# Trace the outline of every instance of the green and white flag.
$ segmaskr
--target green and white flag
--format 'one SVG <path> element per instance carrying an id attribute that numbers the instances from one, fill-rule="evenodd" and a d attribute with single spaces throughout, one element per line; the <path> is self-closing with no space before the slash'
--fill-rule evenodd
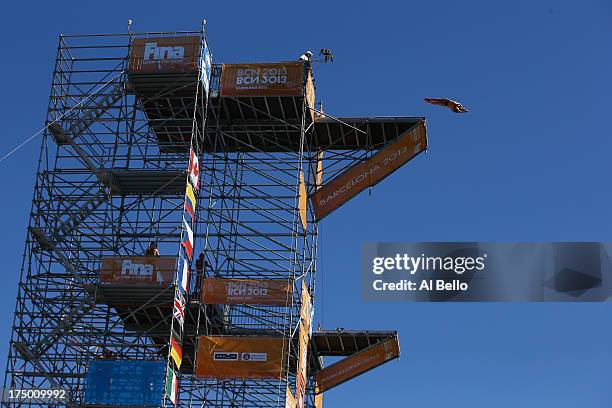
<path id="1" fill-rule="evenodd" d="M 179 381 L 177 376 L 172 368 L 168 366 L 167 374 L 165 390 L 167 396 L 172 402 L 176 407 L 178 399 L 178 389 Z"/>

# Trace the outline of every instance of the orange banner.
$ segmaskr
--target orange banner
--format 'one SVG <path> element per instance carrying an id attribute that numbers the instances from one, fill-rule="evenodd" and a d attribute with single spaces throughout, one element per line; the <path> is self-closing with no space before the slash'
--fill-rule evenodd
<path id="1" fill-rule="evenodd" d="M 222 379 L 278 379 L 283 378 L 283 358 L 287 348 L 286 342 L 282 337 L 246 336 L 200 336 L 198 340 L 198 347 L 195 376 L 199 378 Z"/>
<path id="2" fill-rule="evenodd" d="M 297 369 L 296 392 L 297 408 L 303 408 L 306 389 L 306 381 L 307 377 L 309 334 L 311 322 L 311 297 L 304 280 L 302 280 L 301 309 L 301 317 L 299 339 L 299 352 Z"/>
<path id="3" fill-rule="evenodd" d="M 290 298 L 291 286 L 287 280 L 243 279 L 215 278 L 204 278 L 202 285 L 202 302 L 205 304 L 244 304 L 269 305 L 286 306 Z"/>
<path id="4" fill-rule="evenodd" d="M 170 73 L 197 70 L 199 55 L 200 38 L 196 36 L 184 36 L 182 37 L 137 38 L 132 41 L 130 51 L 130 56 L 129 73 Z"/>
<path id="5" fill-rule="evenodd" d="M 303 62 L 283 62 L 281 63 L 226 64 L 224 64 L 222 69 L 220 94 L 225 97 L 244 96 L 303 96 L 305 68 Z M 314 99 L 314 91 L 311 98 Z"/>
<path id="6" fill-rule="evenodd" d="M 176 258 L 163 256 L 159 257 L 147 256 L 140 256 L 122 257 L 116 256 L 114 257 L 103 257 L 100 272 L 100 278 L 102 282 L 121 282 L 144 283 L 172 283 L 176 264 Z"/>
<path id="7" fill-rule="evenodd" d="M 304 174 L 303 171 L 300 171 L 299 188 L 299 203 L 298 201 L 300 219 L 304 230 L 308 230 L 307 215 L 307 208 L 308 198 L 306 190 L 306 186 L 304 178 Z"/>
<path id="8" fill-rule="evenodd" d="M 317 190 L 321 187 L 323 178 L 323 161 L 324 151 L 321 151 L 317 153 L 317 159 L 316 178 L 315 176 L 316 182 L 316 190 Z"/>
<path id="9" fill-rule="evenodd" d="M 316 218 L 320 220 L 335 210 L 365 189 L 376 184 L 421 152 L 427 149 L 426 129 L 424 124 L 421 124 L 407 131 L 394 142 L 380 150 L 369 159 L 349 168 L 316 191 L 310 196 Z"/>
<path id="10" fill-rule="evenodd" d="M 286 393 L 285 408 L 296 408 L 296 401 L 294 396 L 293 395 L 293 394 L 289 388 L 289 386 L 287 386 L 286 389 Z"/>
<path id="11" fill-rule="evenodd" d="M 312 70 L 308 74 L 306 84 L 306 98 L 309 108 L 315 108 L 315 91 L 314 82 L 312 74 Z M 309 109 L 311 119 L 314 120 L 316 113 L 313 109 Z"/>
<path id="12" fill-rule="evenodd" d="M 315 377 L 316 385 L 315 392 L 318 394 L 328 390 L 363 373 L 399 356 L 399 345 L 397 337 L 395 337 L 375 345 L 374 345 L 329 366 L 316 373 Z"/>
<path id="13" fill-rule="evenodd" d="M 315 395 L 315 405 L 314 403 L 315 408 L 322 408 L 323 406 L 323 393 Z"/>
<path id="14" fill-rule="evenodd" d="M 302 279 L 301 305 L 301 322 L 306 328 L 307 332 L 311 331 L 310 330 L 311 308 L 311 297 L 309 291 L 307 287 L 304 279 Z"/>

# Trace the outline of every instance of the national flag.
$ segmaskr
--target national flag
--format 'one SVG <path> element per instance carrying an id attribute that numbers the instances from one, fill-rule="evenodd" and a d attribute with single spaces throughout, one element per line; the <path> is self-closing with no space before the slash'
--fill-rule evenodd
<path id="1" fill-rule="evenodd" d="M 189 179 L 193 186 L 196 191 L 199 190 L 199 165 L 198 158 L 192 147 L 190 150 L 190 156 L 188 172 L 189 174 Z"/>
<path id="2" fill-rule="evenodd" d="M 179 274 L 177 277 L 177 282 L 182 292 L 186 294 L 188 293 L 188 289 L 190 270 L 190 266 L 188 260 L 183 257 L 185 256 L 179 255 Z"/>
<path id="3" fill-rule="evenodd" d="M 185 211 L 190 215 L 192 222 L 195 221 L 195 217 L 196 201 L 193 190 L 193 187 L 188 183 L 187 185 L 185 197 Z"/>
<path id="4" fill-rule="evenodd" d="M 178 378 L 173 369 L 169 366 L 167 370 L 167 375 L 166 380 L 165 391 L 167 396 L 172 402 L 176 407 L 178 400 L 178 390 L 179 382 Z"/>
<path id="5" fill-rule="evenodd" d="M 174 303 L 173 315 L 175 319 L 179 322 L 180 326 L 182 327 L 184 323 L 185 313 L 185 306 L 186 304 L 185 299 L 181 292 L 182 291 L 177 291 L 175 296 Z"/>
<path id="6" fill-rule="evenodd" d="M 189 224 L 183 216 L 183 227 L 184 229 L 182 245 L 185 249 L 185 252 L 190 262 L 192 260 L 193 252 L 193 232 Z"/>
<path id="7" fill-rule="evenodd" d="M 172 336 L 171 335 L 170 354 L 171 356 L 174 361 L 177 368 L 180 369 L 180 368 L 182 361 L 182 348 L 177 340 Z"/>
<path id="8" fill-rule="evenodd" d="M 202 53 L 203 57 L 202 72 L 202 81 L 204 89 L 207 94 L 209 92 L 209 88 L 211 72 L 211 64 L 212 66 L 211 55 L 207 44 L 204 40 L 204 48 Z"/>

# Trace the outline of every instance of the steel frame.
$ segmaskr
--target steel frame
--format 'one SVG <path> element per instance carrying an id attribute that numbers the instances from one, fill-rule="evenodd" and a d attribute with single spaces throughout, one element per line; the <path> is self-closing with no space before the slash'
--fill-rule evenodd
<path id="1" fill-rule="evenodd" d="M 160 289 L 135 308 L 104 304 L 100 297 L 99 270 L 102 255 L 142 255 L 150 241 L 158 241 L 163 255 L 174 255 L 180 234 L 185 174 L 189 157 L 184 151 L 162 152 L 154 128 L 161 129 L 146 115 L 146 102 L 168 102 L 168 94 L 150 95 L 145 101 L 131 90 L 127 70 L 130 38 L 137 36 L 166 36 L 199 35 L 204 39 L 204 31 L 188 32 L 60 36 L 46 121 L 48 125 L 41 144 L 31 214 L 24 253 L 4 383 L 4 388 L 62 387 L 71 390 L 70 406 L 82 405 L 88 361 L 111 353 L 114 358 L 164 360 L 171 318 L 168 300 L 172 298 L 173 288 Z M 240 109 L 258 111 L 259 119 L 253 122 L 237 118 L 230 132 L 219 123 L 224 101 L 216 93 L 214 76 L 211 102 L 202 94 L 177 96 L 185 110 L 163 120 L 178 120 L 193 129 L 193 146 L 200 156 L 202 184 L 198 200 L 196 251 L 203 251 L 211 267 L 202 274 L 228 277 L 285 278 L 293 282 L 293 293 L 286 306 L 226 306 L 220 311 L 200 303 L 199 294 L 200 274 L 191 280 L 192 291 L 189 298 L 189 318 L 194 320 L 188 336 L 195 345 L 195 336 L 206 334 L 275 334 L 294 340 L 299 326 L 301 281 L 303 277 L 314 299 L 318 227 L 309 207 L 307 230 L 302 227 L 299 215 L 300 172 L 304 175 L 308 192 L 315 188 L 316 149 L 310 146 L 312 127 L 311 113 L 304 97 L 293 100 L 300 120 L 279 118 L 260 108 L 260 101 L 239 99 Z M 288 341 L 285 379 L 271 381 L 215 381 L 196 379 L 192 372 L 181 370 L 180 405 L 222 407 L 284 407 L 285 384 L 295 387 L 297 351 L 295 341 Z M 226 138 L 232 138 L 240 131 L 254 132 L 276 144 L 274 151 L 263 151 L 254 144 L 233 152 L 215 148 Z M 299 136 L 298 148 L 288 148 L 278 136 L 291 131 Z M 42 404 L 3 402 L 4 406 L 38 406 Z M 262 129 L 261 121 L 275 121 L 275 127 Z M 306 406 L 315 405 L 311 385 Z M 222 316 L 221 323 L 212 319 L 215 313 Z"/>

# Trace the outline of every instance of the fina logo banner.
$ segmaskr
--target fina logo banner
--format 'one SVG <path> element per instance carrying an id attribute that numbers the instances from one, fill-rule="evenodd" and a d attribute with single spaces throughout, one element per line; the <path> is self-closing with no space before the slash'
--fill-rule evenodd
<path id="1" fill-rule="evenodd" d="M 151 283 L 155 282 L 162 283 L 170 283 L 174 273 L 176 258 L 165 256 L 158 257 L 150 256 L 129 256 L 125 257 L 115 256 L 103 257 L 100 272 L 102 281 L 130 281 L 146 283 Z"/>
<path id="2" fill-rule="evenodd" d="M 145 43 L 144 58 L 144 63 L 146 64 L 150 63 L 167 62 L 181 62 L 183 59 L 185 54 L 185 50 L 183 46 L 160 46 L 155 42 Z"/>
<path id="3" fill-rule="evenodd" d="M 579 243 L 456 243 L 389 243 L 367 244 L 362 247 L 362 297 L 367 300 L 423 301 L 427 302 L 454 301 L 472 302 L 487 301 L 528 301 L 532 302 L 553 301 L 584 301 L 589 302 L 612 301 L 612 243 L 583 242 Z"/>
<path id="4" fill-rule="evenodd" d="M 132 41 L 130 47 L 130 61 L 129 70 L 134 73 L 157 72 L 184 72 L 185 70 L 194 71 L 197 69 L 200 52 L 200 46 L 201 40 L 199 36 L 179 36 L 177 37 L 141 38 L 137 38 Z"/>

